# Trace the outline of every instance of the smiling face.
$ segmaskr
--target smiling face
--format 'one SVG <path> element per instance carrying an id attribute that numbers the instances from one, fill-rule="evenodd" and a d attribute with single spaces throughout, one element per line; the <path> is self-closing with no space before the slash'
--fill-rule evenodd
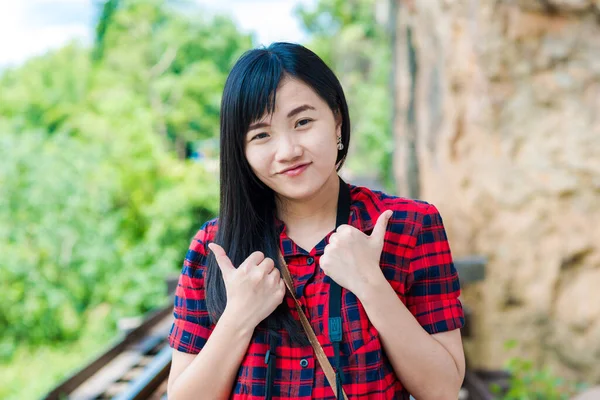
<path id="1" fill-rule="evenodd" d="M 299 80 L 287 77 L 281 80 L 277 89 L 274 114 L 266 114 L 259 120 L 251 123 L 245 139 L 245 155 L 252 170 L 261 181 L 281 196 L 290 199 L 299 200 L 308 198 L 315 194 L 327 183 L 333 179 L 337 179 L 336 160 L 338 154 L 337 138 L 341 133 L 341 128 L 328 104 L 315 93 L 310 87 Z"/>

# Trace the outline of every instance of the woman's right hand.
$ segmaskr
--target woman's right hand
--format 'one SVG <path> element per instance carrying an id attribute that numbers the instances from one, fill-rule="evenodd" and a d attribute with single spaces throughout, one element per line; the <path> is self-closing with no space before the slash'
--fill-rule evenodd
<path id="1" fill-rule="evenodd" d="M 252 329 L 271 314 L 283 300 L 285 295 L 285 284 L 278 269 L 276 269 L 272 258 L 265 258 L 263 253 L 259 251 L 253 253 L 236 269 L 222 247 L 215 243 L 209 243 L 208 246 L 215 256 L 217 264 L 221 270 L 226 289 L 227 298 L 226 307 L 224 313 Z"/>

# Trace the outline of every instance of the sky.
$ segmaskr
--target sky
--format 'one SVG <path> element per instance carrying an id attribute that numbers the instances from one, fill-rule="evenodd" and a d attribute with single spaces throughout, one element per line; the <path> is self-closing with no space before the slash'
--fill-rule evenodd
<path id="1" fill-rule="evenodd" d="M 21 63 L 31 56 L 42 54 L 51 49 L 59 48 L 71 40 L 77 39 L 90 44 L 93 33 L 93 22 L 101 0 L 0 0 L 0 68 Z M 316 4 L 316 0 L 193 0 L 209 10 L 229 13 L 243 32 L 254 31 L 259 44 L 268 44 L 274 41 L 304 42 L 306 36 L 301 30 L 298 20 L 293 14 L 294 8 L 299 4 L 310 6 Z"/>

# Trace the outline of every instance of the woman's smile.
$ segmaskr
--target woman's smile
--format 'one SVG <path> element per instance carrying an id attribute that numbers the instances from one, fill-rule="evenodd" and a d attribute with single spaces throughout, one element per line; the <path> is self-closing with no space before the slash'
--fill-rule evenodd
<path id="1" fill-rule="evenodd" d="M 293 166 L 279 173 L 283 175 L 290 177 L 294 177 L 298 176 L 304 172 L 310 165 L 312 163 L 303 163 L 305 164 L 300 164 L 296 166 Z"/>

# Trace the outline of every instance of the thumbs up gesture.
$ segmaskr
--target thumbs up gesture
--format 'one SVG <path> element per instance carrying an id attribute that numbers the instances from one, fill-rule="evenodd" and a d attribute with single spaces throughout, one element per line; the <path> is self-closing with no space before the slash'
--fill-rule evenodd
<path id="1" fill-rule="evenodd" d="M 352 292 L 360 299 L 367 286 L 385 279 L 381 270 L 379 263 L 384 243 L 384 238 L 388 222 L 393 212 L 388 210 L 379 216 L 371 235 L 367 235 L 350 225 L 340 225 L 335 232 L 330 236 L 329 243 L 325 248 L 320 260 L 320 266 L 328 276 L 341 286 Z"/>
<path id="2" fill-rule="evenodd" d="M 259 323 L 271 314 L 284 299 L 285 291 L 285 284 L 278 269 L 275 268 L 273 260 L 265 257 L 263 253 L 259 251 L 254 252 L 236 269 L 222 247 L 215 243 L 209 243 L 208 246 L 215 256 L 218 265 L 221 270 L 225 285 L 227 298 L 226 307 L 224 312 L 232 317 L 237 321 L 253 330 Z"/>

